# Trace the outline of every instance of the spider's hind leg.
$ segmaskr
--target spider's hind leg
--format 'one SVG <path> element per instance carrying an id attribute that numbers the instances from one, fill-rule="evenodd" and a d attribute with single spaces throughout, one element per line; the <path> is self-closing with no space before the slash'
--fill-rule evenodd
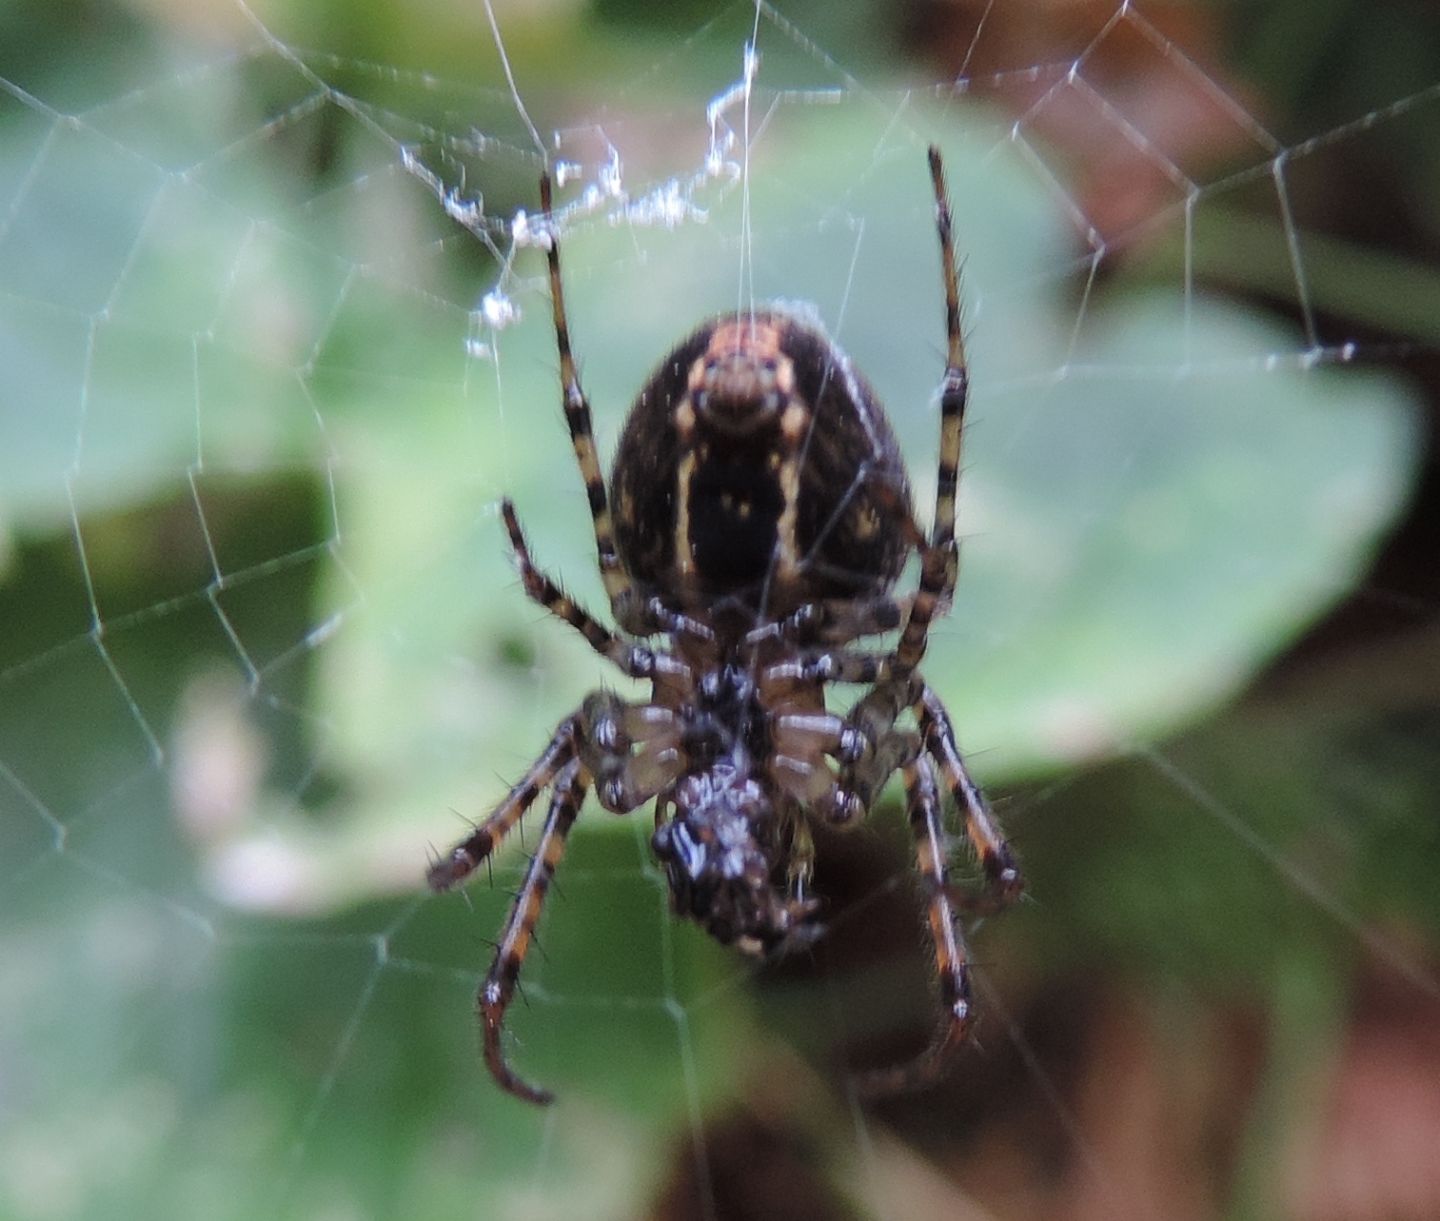
<path id="1" fill-rule="evenodd" d="M 859 637 L 883 634 L 899 626 L 909 610 L 911 598 L 897 598 L 888 591 L 877 595 L 854 598 L 835 598 L 806 602 L 789 615 L 777 620 L 766 620 L 746 635 L 746 643 L 753 646 L 772 639 L 802 645 L 848 645 Z"/>
<path id="2" fill-rule="evenodd" d="M 970 391 L 959 302 L 959 278 L 955 259 L 951 213 L 940 150 L 932 145 L 929 155 L 946 303 L 947 360 L 940 388 L 941 426 L 935 517 L 930 543 L 921 549 L 921 580 L 897 645 L 893 674 L 897 680 L 908 679 L 919 666 L 926 652 L 930 624 L 952 599 L 958 573 L 958 553 L 955 535 L 956 505 L 964 421 Z"/>
<path id="3" fill-rule="evenodd" d="M 613 521 L 593 431 L 590 406 L 580 382 L 572 349 L 564 299 L 558 238 L 552 226 L 547 253 L 553 320 L 560 366 L 563 407 L 581 477 L 584 483 L 591 513 L 599 565 L 607 596 L 617 620 L 633 630 L 641 615 L 635 588 L 618 552 Z M 540 179 L 541 204 L 547 218 L 553 218 L 552 186 L 548 173 Z"/>

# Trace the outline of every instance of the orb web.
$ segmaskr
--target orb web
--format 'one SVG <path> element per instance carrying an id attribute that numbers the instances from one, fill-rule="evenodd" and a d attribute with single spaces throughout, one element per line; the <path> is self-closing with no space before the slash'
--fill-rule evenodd
<path id="1" fill-rule="evenodd" d="M 542 248 L 562 241 L 573 332 L 606 454 L 636 386 L 683 330 L 708 313 L 782 299 L 816 315 L 879 389 L 900 433 L 924 516 L 931 507 L 943 312 L 923 149 L 938 141 L 951 174 L 974 393 L 961 494 L 962 584 L 926 664 L 1032 873 L 1034 905 L 971 930 L 985 1018 L 963 1106 L 1016 1121 L 987 1091 L 1013 1062 L 1084 1189 L 1120 1205 L 1141 1189 L 1101 1094 L 1064 1077 L 1033 1016 L 1062 984 L 1102 1015 L 1091 1072 L 1136 1021 L 1152 1054 L 1157 1022 L 1216 1038 L 1204 989 L 1229 971 L 1266 982 L 1271 1036 L 1282 1053 L 1335 1045 L 1367 994 L 1440 1000 L 1421 904 L 1381 903 L 1390 840 L 1420 874 L 1436 837 L 1424 813 L 1435 690 L 1418 679 L 1436 598 L 1371 566 L 1419 478 L 1419 416 L 1407 376 L 1433 345 L 1429 272 L 1302 223 L 1333 157 L 1410 142 L 1435 118 L 1440 82 L 1349 81 L 1352 112 L 1290 132 L 1146 6 L 1110 6 L 1014 63 L 1015 24 L 982 7 L 949 75 L 924 65 L 903 84 L 840 27 L 769 3 L 722 5 L 679 36 L 628 45 L 559 30 L 571 16 L 484 5 L 454 22 L 455 47 L 418 36 L 377 57 L 359 37 L 322 46 L 288 14 L 232 2 L 198 10 L 193 28 L 151 18 L 100 73 L 7 67 L 0 84 L 0 600 L 2 1023 L 21 1063 L 4 1113 L 0 1196 L 13 1216 L 124 1215 L 167 1200 L 204 1215 L 381 1215 L 387 1199 L 517 1215 L 627 1215 L 663 1193 L 720 1217 L 739 1123 L 810 1129 L 831 1186 L 880 1214 L 938 1173 L 916 1153 L 916 1102 L 876 1110 L 849 1091 L 836 1060 L 925 1027 L 925 953 L 912 909 L 900 811 L 890 806 L 846 848 L 831 957 L 763 973 L 674 922 L 648 850 L 649 817 L 584 813 L 512 1016 L 512 1058 L 563 1098 L 543 1114 L 501 1097 L 478 1064 L 470 998 L 525 862 L 513 848 L 464 897 L 422 895 L 424 865 L 488 808 L 588 688 L 618 680 L 525 601 L 505 559 L 496 504 L 513 495 L 542 562 L 592 607 L 602 605 L 584 499 L 560 415 Z M 1326 667 L 1272 663 L 1344 599 L 1379 611 L 1387 630 Z M 1092 974 L 1085 941 L 1134 952 L 1150 991 Z M 959 1144 L 944 1190 L 988 1200 L 979 1136 Z M 1035 983 L 1010 959 L 1089 964 Z M 534 185 L 546 166 L 559 206 L 541 217 Z M 1093 813 L 1119 790 L 1130 798 L 1112 826 Z M 1301 1074 L 1272 1070 L 1267 1090 L 1302 1089 Z M 1057 929 L 1046 908 L 1092 916 Z M 1124 858 L 1126 835 L 1159 848 Z"/>

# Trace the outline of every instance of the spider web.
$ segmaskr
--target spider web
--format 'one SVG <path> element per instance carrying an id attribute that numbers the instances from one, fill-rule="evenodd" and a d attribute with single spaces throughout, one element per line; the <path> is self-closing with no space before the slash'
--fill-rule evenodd
<path id="1" fill-rule="evenodd" d="M 223 0 L 186 12 L 107 17 L 124 49 L 95 70 L 8 60 L 0 71 L 0 811 L 0 1200 L 14 1217 L 524 1215 L 735 1215 L 737 1182 L 778 1199 L 766 1168 L 845 1196 L 864 1214 L 1044 1214 L 1048 1197 L 1142 1210 L 1142 1193 L 1102 1070 L 1143 1049 L 1210 1042 L 1248 1005 L 1254 1062 L 1230 1198 L 1313 1208 L 1274 1164 L 1307 1165 L 1285 1108 L 1321 1088 L 1293 1062 L 1339 1054 L 1367 997 L 1440 1004 L 1426 866 L 1434 860 L 1434 594 L 1371 565 L 1420 478 L 1421 418 L 1409 376 L 1433 339 L 1433 274 L 1307 229 L 1301 217 L 1343 157 L 1420 144 L 1440 105 L 1440 79 L 1343 81 L 1344 113 L 1289 131 L 1146 6 L 1087 9 L 1034 56 L 996 5 L 977 9 L 950 73 L 912 63 L 906 83 L 844 19 L 762 3 L 719 4 L 678 33 L 628 42 L 567 12 L 483 6 L 326 33 L 289 11 Z M 617 679 L 524 599 L 504 557 L 497 500 L 514 496 L 540 562 L 592 608 L 602 606 L 584 497 L 561 420 L 534 182 L 544 164 L 555 174 L 572 330 L 605 455 L 628 401 L 660 354 L 705 314 L 781 298 L 818 318 L 880 390 L 899 432 L 924 514 L 932 505 L 943 316 L 924 149 L 944 147 L 955 207 L 974 395 L 961 491 L 962 585 L 926 664 L 1028 865 L 1035 903 L 975 930 L 983 1038 L 941 1106 L 861 1103 L 836 1060 L 901 1054 L 930 1011 L 899 813 L 835 846 L 836 917 L 820 961 L 761 973 L 674 920 L 648 850 L 649 815 L 582 817 L 512 1014 L 514 1063 L 562 1097 L 543 1113 L 500 1096 L 476 1059 L 471 999 L 525 858 L 511 847 L 464 897 L 422 894 L 424 864 L 488 808 L 588 689 Z M 1020 1194 L 992 1154 L 994 1141 L 1047 1142 L 1067 1196 Z M 1372 626 L 1356 646 L 1311 644 L 1323 663 L 1263 669 L 1343 599 Z M 1120 1019 L 1061 1030 L 1101 1040 L 1088 1059 L 1046 1041 L 1057 994 Z"/>

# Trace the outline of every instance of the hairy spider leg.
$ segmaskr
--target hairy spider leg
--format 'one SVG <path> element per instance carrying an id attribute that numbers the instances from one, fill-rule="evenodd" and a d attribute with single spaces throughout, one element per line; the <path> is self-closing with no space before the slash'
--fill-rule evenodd
<path id="1" fill-rule="evenodd" d="M 952 723 L 938 695 L 916 677 L 908 683 L 907 700 L 919 724 L 919 732 L 893 728 L 896 715 L 888 698 L 895 688 L 881 684 L 859 702 L 835 738 L 841 757 L 847 749 L 856 757 L 842 768 L 831 820 L 843 824 L 868 811 L 889 776 L 899 768 L 904 776 L 911 821 L 917 840 L 917 868 L 927 884 L 928 921 L 935 950 L 944 1013 L 941 1027 L 925 1052 L 909 1066 L 862 1075 L 860 1087 L 870 1094 L 916 1089 L 939 1076 L 946 1056 L 965 1038 L 969 1017 L 969 984 L 963 942 L 953 923 L 956 907 L 983 915 L 999 911 L 1017 899 L 1025 886 L 1015 858 L 959 751 Z M 934 769 L 938 765 L 963 817 L 965 833 L 984 874 L 984 890 L 979 896 L 962 893 L 950 883 Z"/>
<path id="2" fill-rule="evenodd" d="M 963 812 L 965 833 L 980 864 L 985 881 L 983 893 L 978 895 L 951 894 L 952 899 L 967 910 L 980 914 L 991 914 L 1012 904 L 1023 891 L 1024 881 L 1012 852 L 978 786 L 969 773 L 958 747 L 952 723 L 938 695 L 927 685 L 913 707 L 927 750 L 942 770 L 959 809 Z"/>
<path id="3" fill-rule="evenodd" d="M 764 670 L 765 682 L 788 680 L 800 683 L 838 683 L 870 685 L 888 676 L 892 655 L 836 647 L 818 650 L 804 650 L 795 657 L 771 664 Z"/>
<path id="4" fill-rule="evenodd" d="M 578 712 L 561 722 L 548 745 L 520 781 L 515 784 L 499 805 L 469 836 L 454 847 L 446 858 L 434 864 L 427 872 L 427 882 L 434 891 L 448 891 L 463 882 L 494 852 L 503 839 L 566 764 L 573 760 L 576 751 L 575 736 L 581 720 Z"/>
<path id="5" fill-rule="evenodd" d="M 869 1075 L 867 1089 L 899 1089 L 931 1081 L 966 1032 L 970 1011 L 966 954 L 955 920 L 956 908 L 993 911 L 1017 897 L 1023 885 L 1014 858 L 962 760 L 946 710 L 918 674 L 932 621 L 951 600 L 957 575 L 956 498 L 967 385 L 950 211 L 939 150 L 929 150 L 946 291 L 947 363 L 941 390 L 942 415 L 936 515 L 928 544 L 906 508 L 900 529 L 921 557 L 921 580 L 910 598 L 887 593 L 806 603 L 778 621 L 757 623 L 743 644 L 758 650 L 770 642 L 799 647 L 799 653 L 764 667 L 762 685 L 771 689 L 773 724 L 772 778 L 796 800 L 835 823 L 848 823 L 866 814 L 891 774 L 902 771 L 946 1015 L 930 1047 L 909 1066 Z M 632 644 L 625 637 L 663 632 L 713 644 L 716 636 L 703 620 L 678 613 L 653 596 L 644 605 L 619 556 L 587 406 L 569 342 L 557 243 L 552 234 L 548 260 L 566 417 L 591 509 L 602 578 L 621 631 L 607 629 L 534 564 L 512 503 L 503 501 L 502 512 L 527 593 L 627 673 L 655 681 L 654 702 L 630 706 L 607 692 L 596 692 L 558 728 L 547 749 L 494 812 L 428 874 L 432 888 L 444 890 L 468 878 L 547 786 L 554 789 L 539 846 L 506 924 L 502 942 L 477 997 L 487 1066 L 503 1089 L 531 1102 L 547 1103 L 553 1096 L 524 1082 L 509 1069 L 502 1052 L 503 1022 L 565 841 L 589 789 L 597 786 L 602 805 L 620 814 L 657 795 L 656 825 L 663 820 L 669 788 L 688 765 L 676 705 L 694 696 L 693 659 Z M 976 899 L 957 893 L 948 880 L 937 766 L 964 813 L 966 833 L 987 878 L 986 893 Z M 773 702 L 792 690 L 829 682 L 873 684 L 845 717 L 804 708 L 784 712 Z M 788 879 L 797 920 L 808 912 L 809 834 L 803 822 L 797 826 Z M 851 648 L 854 639 L 898 628 L 902 630 L 893 655 Z M 798 428 L 787 439 L 790 482 L 798 475 Z M 542 176 L 541 197 L 546 214 L 552 214 L 551 181 Z M 895 727 L 906 708 L 915 715 L 918 731 Z M 838 778 L 825 765 L 823 754 L 840 762 Z"/>
<path id="6" fill-rule="evenodd" d="M 923 755 L 903 767 L 909 819 L 915 841 L 916 865 L 926 893 L 928 928 L 933 945 L 943 1013 L 941 1021 L 928 1046 L 912 1061 L 895 1067 L 862 1074 L 856 1080 L 857 1089 L 866 1094 L 884 1094 L 919 1088 L 939 1078 L 947 1067 L 952 1052 L 966 1039 L 971 1016 L 968 958 L 950 895 L 945 839 L 941 821 L 941 805 L 932 761 Z"/>
<path id="7" fill-rule="evenodd" d="M 512 999 L 552 878 L 564 851 L 566 837 L 582 806 L 588 781 L 578 759 L 566 765 L 557 778 L 540 840 L 508 919 L 494 962 L 479 990 L 476 1003 L 483 1030 L 484 1058 L 493 1077 L 504 1090 L 529 1102 L 544 1105 L 553 1101 L 553 1093 L 526 1083 L 507 1065 L 501 1044 L 504 1015 Z"/>
<path id="8" fill-rule="evenodd" d="M 959 279 L 955 261 L 951 215 L 940 150 L 933 145 L 928 149 L 946 301 L 947 363 L 941 384 L 941 427 L 935 519 L 930 544 L 921 549 L 921 576 L 890 665 L 878 668 L 877 685 L 852 708 L 848 721 L 869 745 L 841 770 L 841 787 L 849 806 L 837 804 L 831 817 L 843 823 L 861 817 L 892 772 L 908 761 L 893 728 L 903 709 L 921 696 L 923 687 L 915 673 L 925 655 L 931 622 L 952 597 L 957 577 L 955 511 L 968 384 L 959 300 Z"/>
<path id="9" fill-rule="evenodd" d="M 582 703 L 578 741 L 579 757 L 592 779 L 599 800 L 606 809 L 619 814 L 628 813 L 662 792 L 682 774 L 686 765 L 680 720 L 670 708 L 653 703 L 628 704 L 610 691 L 592 691 Z M 656 658 L 680 667 L 680 661 L 662 653 Z"/>
<path id="10" fill-rule="evenodd" d="M 604 479 L 594 438 L 589 404 L 580 384 L 572 351 L 564 299 L 559 252 L 559 240 L 552 224 L 547 256 L 553 315 L 563 391 L 563 406 L 581 476 L 584 482 L 592 518 L 601 575 L 612 610 L 619 622 L 640 634 L 635 590 L 618 552 Z M 542 208 L 547 217 L 553 217 L 551 181 L 547 173 L 539 179 Z"/>
<path id="11" fill-rule="evenodd" d="M 670 784 L 684 766 L 671 710 L 647 705 L 628 705 L 608 692 L 595 692 L 558 727 L 544 752 L 489 817 L 427 872 L 429 886 L 440 892 L 462 884 L 495 850 L 547 786 L 554 790 L 538 846 L 509 917 L 499 949 L 476 998 L 484 1037 L 484 1059 L 499 1086 L 528 1101 L 544 1104 L 553 1099 L 549 1092 L 530 1087 L 507 1067 L 500 1046 L 504 1014 L 512 998 L 550 880 L 563 851 L 565 837 L 580 810 L 589 788 L 598 780 L 602 804 L 619 813 L 635 808 Z"/>
<path id="12" fill-rule="evenodd" d="M 926 651 L 930 624 L 953 596 L 958 570 L 955 534 L 957 489 L 968 386 L 950 208 L 940 151 L 932 145 L 929 155 L 946 302 L 947 361 L 941 385 L 941 429 L 935 518 L 929 546 L 921 546 L 921 576 L 893 656 L 888 659 L 845 648 L 811 653 L 790 664 L 798 677 L 841 682 L 873 681 L 875 685 L 853 708 L 833 743 L 843 765 L 831 804 L 831 821 L 847 824 L 867 812 L 892 773 L 902 770 L 917 848 L 917 868 L 927 884 L 928 917 L 945 1012 L 940 1029 L 925 1052 L 911 1064 L 865 1076 L 861 1086 L 869 1092 L 886 1092 L 918 1086 L 938 1076 L 948 1055 L 965 1038 L 970 1016 L 969 983 L 964 947 L 955 922 L 955 907 L 984 912 L 997 910 L 1017 898 L 1024 886 L 1012 853 L 964 763 L 944 704 L 916 673 Z M 963 816 L 965 831 L 987 880 L 984 895 L 960 896 L 950 885 L 935 770 L 938 764 Z M 824 617 L 805 608 L 780 634 L 804 639 Z M 916 718 L 920 733 L 895 729 L 895 722 L 908 704 Z"/>
<path id="13" fill-rule="evenodd" d="M 908 679 L 925 655 L 929 628 L 938 608 L 952 597 L 958 572 L 955 536 L 956 500 L 965 409 L 968 401 L 968 379 L 959 302 L 959 281 L 954 252 L 951 214 L 940 150 L 932 144 L 928 154 L 936 207 L 937 227 L 941 251 L 946 302 L 947 361 L 941 385 L 941 429 L 935 517 L 930 545 L 923 550 L 920 582 L 897 648 L 892 680 L 898 683 Z"/>
<path id="14" fill-rule="evenodd" d="M 773 640 L 789 643 L 847 644 L 858 637 L 883 634 L 898 627 L 909 608 L 909 598 L 898 598 L 889 592 L 875 596 L 826 599 L 807 602 L 782 619 L 764 621 L 747 633 L 745 643 L 752 646 Z"/>
<path id="15" fill-rule="evenodd" d="M 571 598 L 556 581 L 534 564 L 512 500 L 505 498 L 501 504 L 502 515 L 526 594 L 552 614 L 577 630 L 598 654 L 608 659 L 629 676 L 640 678 L 651 676 L 655 668 L 655 655 L 650 649 L 631 643 L 620 634 L 605 627 L 585 608 Z"/>
<path id="16" fill-rule="evenodd" d="M 959 276 L 953 242 L 952 217 L 940 150 L 932 144 L 927 153 L 936 203 L 938 236 L 940 245 L 946 305 L 947 363 L 942 384 L 942 425 L 936 512 L 932 547 L 954 538 L 958 479 L 960 463 L 964 414 L 968 400 L 968 370 L 963 340 L 963 328 L 959 299 Z"/>

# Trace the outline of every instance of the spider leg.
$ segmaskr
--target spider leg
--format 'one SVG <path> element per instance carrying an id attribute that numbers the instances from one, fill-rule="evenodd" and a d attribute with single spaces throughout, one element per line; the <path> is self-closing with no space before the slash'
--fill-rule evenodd
<path id="1" fill-rule="evenodd" d="M 578 465 L 585 485 L 593 523 L 599 565 L 606 592 L 617 620 L 623 625 L 630 626 L 639 612 L 634 587 L 619 555 L 604 479 L 594 438 L 589 404 L 579 381 L 570 341 L 560 266 L 558 236 L 552 229 L 547 254 L 554 326 L 559 357 L 565 415 Z M 547 173 L 539 179 L 542 207 L 547 217 L 553 214 L 551 181 Z"/>
<path id="2" fill-rule="evenodd" d="M 921 579 L 897 648 L 893 673 L 896 681 L 908 678 L 924 658 L 931 621 L 953 593 L 958 567 L 955 534 L 956 500 L 964 418 L 968 397 L 968 382 L 959 301 L 959 283 L 953 245 L 952 220 L 939 148 L 930 146 L 929 161 L 936 206 L 937 229 L 941 251 L 946 304 L 947 361 L 941 385 L 941 431 L 935 520 L 929 546 L 922 549 Z"/>
<path id="3" fill-rule="evenodd" d="M 611 661 L 630 677 L 651 677 L 655 671 L 655 654 L 651 649 L 631 643 L 619 634 L 605 627 L 587 610 L 568 596 L 556 582 L 534 564 L 512 500 L 505 498 L 501 503 L 502 515 L 527 596 L 579 632 L 597 653 Z"/>
<path id="4" fill-rule="evenodd" d="M 1024 881 L 1013 853 L 976 783 L 970 775 L 958 747 L 952 723 L 938 695 L 926 685 L 913 706 L 927 752 L 938 764 L 963 816 L 965 833 L 978 859 L 985 879 L 984 890 L 980 895 L 967 895 L 951 892 L 951 899 L 973 913 L 987 914 L 1000 910 L 1014 902 L 1023 891 Z"/>
<path id="5" fill-rule="evenodd" d="M 877 685 L 853 707 L 848 721 L 867 744 L 856 761 L 844 769 L 841 782 L 866 808 L 892 771 L 910 760 L 895 748 L 894 724 L 904 707 L 923 699 L 923 685 L 915 673 L 926 652 L 930 624 L 952 598 L 957 574 L 955 515 L 964 415 L 968 398 L 968 381 L 959 303 L 959 279 L 954 256 L 951 215 L 939 148 L 931 145 L 929 153 L 946 302 L 947 362 L 941 385 L 941 431 L 935 519 L 930 543 L 921 548 L 921 576 L 888 671 L 878 676 Z M 967 812 L 967 826 L 991 825 L 989 818 L 975 819 L 969 811 L 984 808 L 973 782 L 955 789 Z M 842 819 L 859 815 L 853 808 L 835 813 Z M 932 703 L 945 716 L 938 699 Z"/>
<path id="6" fill-rule="evenodd" d="M 510 1003 L 554 873 L 564 851 L 565 839 L 583 803 L 588 779 L 577 759 L 566 764 L 558 777 L 537 849 L 508 919 L 494 962 L 479 990 L 476 1003 L 483 1030 L 484 1057 L 491 1074 L 503 1089 L 520 1098 L 543 1106 L 553 1101 L 553 1093 L 526 1083 L 507 1065 L 501 1045 L 504 1015 Z"/>
<path id="7" fill-rule="evenodd" d="M 894 686 L 885 682 L 873 688 L 844 717 L 814 707 L 793 697 L 816 684 L 817 675 L 805 673 L 807 660 L 774 662 L 762 671 L 760 682 L 761 700 L 771 709 L 772 751 L 767 765 L 773 782 L 804 807 L 837 827 L 854 823 L 866 814 L 889 777 L 923 753 L 923 742 L 918 732 L 894 728 L 903 704 L 897 704 Z M 889 659 L 866 654 L 847 654 L 844 650 L 831 654 L 826 664 L 840 676 L 826 681 L 863 681 L 862 676 L 889 663 Z M 838 779 L 825 761 L 827 755 L 841 763 Z"/>
<path id="8" fill-rule="evenodd" d="M 871 808 L 885 785 L 895 771 L 908 768 L 922 752 L 922 744 L 918 733 L 890 728 L 880 734 L 873 748 L 860 748 L 859 758 L 841 771 L 838 797 L 831 821 L 842 825 L 861 816 Z M 873 740 L 867 736 L 862 741 Z"/>
<path id="9" fill-rule="evenodd" d="M 809 824 L 802 818 L 796 818 L 791 825 L 791 841 L 786 874 L 787 888 L 791 902 L 804 905 L 810 902 L 810 887 L 813 876 L 815 849 Z"/>
<path id="10" fill-rule="evenodd" d="M 716 634 L 705 622 L 668 606 L 658 597 L 650 597 L 639 612 L 646 631 L 657 631 L 673 635 L 688 636 L 703 642 L 713 642 Z"/>
<path id="11" fill-rule="evenodd" d="M 790 643 L 816 643 L 845 644 L 861 636 L 876 635 L 895 629 L 908 612 L 909 600 L 883 594 L 873 597 L 825 599 L 805 603 L 784 618 L 765 621 L 746 634 L 745 643 L 752 646 L 772 640 Z"/>
<path id="12" fill-rule="evenodd" d="M 560 724 L 546 748 L 520 781 L 515 784 L 502 802 L 468 837 L 452 848 L 448 855 L 429 869 L 426 880 L 434 891 L 449 890 L 463 882 L 485 861 L 563 767 L 573 759 L 576 751 L 575 735 L 581 721 L 578 714 L 567 718 Z"/>
<path id="13" fill-rule="evenodd" d="M 578 749 L 584 767 L 592 778 L 601 805 L 615 813 L 627 813 L 659 794 L 681 774 L 685 765 L 680 718 L 668 707 L 647 703 L 630 705 L 611 692 L 597 691 L 588 696 L 582 705 Z"/>
<path id="14" fill-rule="evenodd" d="M 892 659 L 890 654 L 880 654 L 840 648 L 802 652 L 797 658 L 775 663 L 766 668 L 766 679 L 788 678 L 802 683 L 833 682 L 852 684 L 873 684 L 888 677 Z"/>
<path id="15" fill-rule="evenodd" d="M 934 193 L 946 302 L 947 361 L 941 387 L 941 434 L 936 511 L 932 547 L 953 540 L 964 415 L 968 401 L 968 377 L 959 300 L 959 279 L 953 241 L 952 218 L 940 150 L 931 145 L 928 155 Z M 948 587 L 953 590 L 953 573 Z"/>
<path id="16" fill-rule="evenodd" d="M 939 795 L 932 762 L 923 755 L 903 767 L 908 812 L 916 847 L 916 865 L 926 892 L 928 929 L 934 946 L 943 1018 L 928 1047 L 914 1060 L 895 1067 L 862 1074 L 856 1082 L 863 1094 L 885 1094 L 918 1088 L 937 1080 L 944 1072 L 951 1054 L 965 1039 L 971 1019 L 970 990 L 967 953 L 951 900 Z"/>

